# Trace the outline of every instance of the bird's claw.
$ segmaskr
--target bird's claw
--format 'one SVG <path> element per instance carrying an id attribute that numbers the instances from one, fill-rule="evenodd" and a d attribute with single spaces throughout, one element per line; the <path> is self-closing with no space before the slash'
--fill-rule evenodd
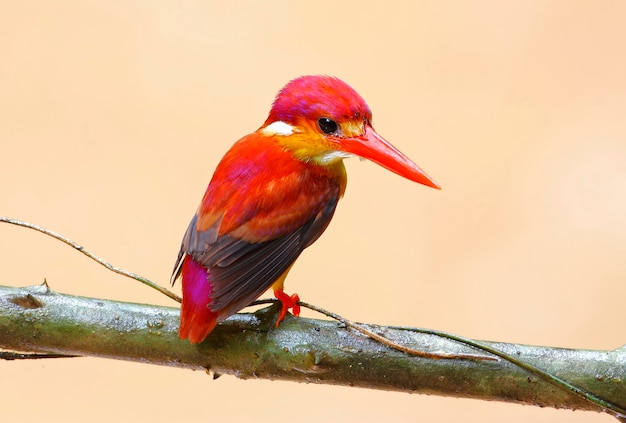
<path id="1" fill-rule="evenodd" d="M 282 307 L 280 313 L 276 322 L 276 326 L 278 329 L 279 323 L 283 321 L 290 308 L 294 316 L 300 316 L 300 306 L 298 303 L 300 300 L 299 295 L 294 293 L 290 296 L 281 289 L 274 290 L 274 294 L 279 301 L 281 301 Z"/>

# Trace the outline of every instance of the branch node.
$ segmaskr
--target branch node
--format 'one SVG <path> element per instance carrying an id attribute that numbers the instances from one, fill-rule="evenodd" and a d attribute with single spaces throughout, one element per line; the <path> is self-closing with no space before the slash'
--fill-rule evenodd
<path id="1" fill-rule="evenodd" d="M 43 307 L 44 304 L 39 300 L 29 293 L 25 295 L 16 296 L 8 300 L 16 305 L 25 309 L 37 309 Z"/>

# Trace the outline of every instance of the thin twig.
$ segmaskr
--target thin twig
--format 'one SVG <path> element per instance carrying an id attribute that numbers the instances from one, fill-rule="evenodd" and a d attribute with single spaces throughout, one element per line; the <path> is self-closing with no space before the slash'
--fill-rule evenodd
<path id="1" fill-rule="evenodd" d="M 400 344 L 394 342 L 372 331 L 361 324 L 354 322 L 339 315 L 312 304 L 303 302 L 299 302 L 301 306 L 305 307 L 330 317 L 363 334 L 393 349 L 415 356 L 437 360 L 442 359 L 453 359 L 483 361 L 498 361 L 496 357 L 482 355 L 470 354 L 456 354 L 441 352 L 428 352 L 412 349 Z M 466 342 L 461 343 L 468 345 Z"/>
<path id="2" fill-rule="evenodd" d="M 435 360 L 461 360 L 484 361 L 498 361 L 497 358 L 484 355 L 466 354 L 432 353 L 413 349 L 393 341 L 368 329 L 364 325 L 349 320 L 344 317 L 318 306 L 301 301 L 297 301 L 299 305 L 317 312 L 359 332 L 368 337 L 392 349 L 414 356 L 428 358 Z M 273 304 L 279 301 L 274 299 L 262 299 L 251 302 L 248 306 L 253 306 L 267 304 Z M 470 343 L 470 339 L 465 342 L 462 337 L 457 337 L 454 341 L 485 351 L 485 349 Z M 452 339 L 451 337 L 439 335 L 439 332 L 434 330 L 432 334 L 444 338 Z M 445 335 L 445 332 L 440 333 Z"/>
<path id="3" fill-rule="evenodd" d="M 89 251 L 79 244 L 55 232 L 31 223 L 15 219 L 0 216 L 0 222 L 4 222 L 15 225 L 32 229 L 56 239 L 68 245 L 113 272 L 138 281 L 156 290 L 170 298 L 180 303 L 182 300 L 178 295 L 141 276 L 114 266 Z"/>
<path id="4" fill-rule="evenodd" d="M 352 321 L 340 315 L 312 304 L 301 301 L 297 303 L 303 307 L 310 309 L 337 321 L 342 324 L 355 330 L 382 344 L 399 351 L 410 355 L 432 359 L 436 360 L 441 359 L 453 359 L 483 361 L 499 361 L 496 357 L 482 355 L 466 354 L 434 353 L 426 352 L 410 348 L 392 341 L 372 331 L 361 324 Z M 443 332 L 433 330 L 430 334 L 453 340 L 462 344 L 464 344 L 483 351 L 490 352 L 478 345 L 473 344 L 471 340 L 467 339 L 467 342 L 461 337 L 452 338 Z M 278 301 L 274 299 L 261 299 L 253 302 L 249 306 L 261 305 L 265 304 L 274 303 Z"/>

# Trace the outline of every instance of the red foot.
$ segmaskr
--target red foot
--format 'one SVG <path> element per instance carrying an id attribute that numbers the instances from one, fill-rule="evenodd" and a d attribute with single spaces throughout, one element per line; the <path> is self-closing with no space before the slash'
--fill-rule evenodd
<path id="1" fill-rule="evenodd" d="M 282 305 L 282 308 L 276 323 L 276 328 L 283 321 L 290 307 L 293 311 L 293 315 L 298 316 L 300 315 L 300 306 L 297 304 L 300 300 L 298 294 L 293 294 L 290 296 L 284 293 L 283 289 L 275 289 L 274 294 L 277 299 L 281 301 Z"/>

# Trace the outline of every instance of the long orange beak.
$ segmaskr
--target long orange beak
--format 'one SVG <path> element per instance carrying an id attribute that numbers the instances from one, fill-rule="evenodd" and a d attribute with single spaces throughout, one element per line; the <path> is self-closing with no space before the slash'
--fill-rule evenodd
<path id="1" fill-rule="evenodd" d="M 378 134 L 374 130 L 371 126 L 366 125 L 365 133 L 361 136 L 348 138 L 342 138 L 337 140 L 341 150 L 351 153 L 372 161 L 397 174 L 408 179 L 436 189 L 442 189 L 439 185 L 405 155 Z"/>

